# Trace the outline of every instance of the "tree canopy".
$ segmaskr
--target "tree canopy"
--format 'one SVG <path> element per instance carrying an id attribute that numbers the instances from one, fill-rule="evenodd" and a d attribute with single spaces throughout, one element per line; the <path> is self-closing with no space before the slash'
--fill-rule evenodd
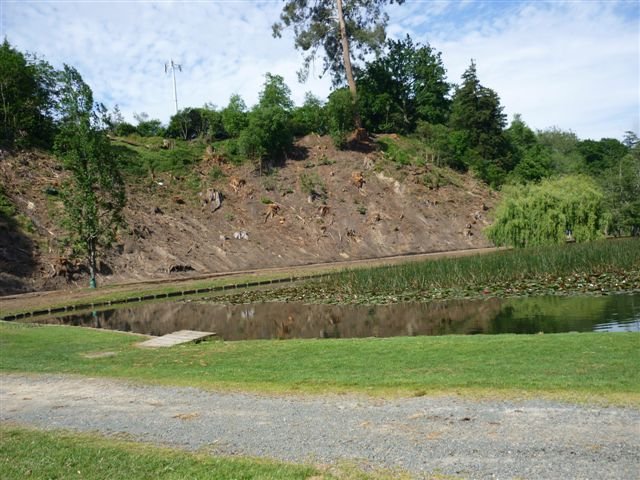
<path id="1" fill-rule="evenodd" d="M 85 255 L 89 266 L 92 286 L 95 286 L 95 277 L 97 270 L 97 260 L 100 250 L 109 248 L 114 240 L 117 228 L 124 223 L 122 212 L 125 202 L 125 194 L 124 183 L 119 171 L 117 161 L 106 134 L 106 124 L 104 120 L 105 107 L 94 105 L 92 91 L 75 69 L 66 65 L 60 73 L 60 92 L 58 109 L 62 116 L 59 132 L 55 140 L 55 151 L 70 175 L 63 188 L 63 200 L 66 216 L 65 225 L 69 233 L 71 246 L 75 253 Z"/>
<path id="2" fill-rule="evenodd" d="M 498 94 L 493 90 L 482 85 L 478 79 L 475 62 L 473 60 L 462 76 L 462 84 L 456 88 L 452 101 L 451 114 L 449 120 L 450 127 L 455 131 L 459 132 L 457 149 L 463 157 L 463 162 L 477 172 L 480 178 L 493 185 L 499 185 L 503 180 L 505 176 L 514 166 L 508 152 L 509 146 L 503 131 L 506 124 L 506 116 L 503 111 Z"/>
<path id="3" fill-rule="evenodd" d="M 284 28 L 293 27 L 295 48 L 303 51 L 303 65 L 298 74 L 301 81 L 306 80 L 312 63 L 315 59 L 320 49 L 324 50 L 322 76 L 329 71 L 335 87 L 343 85 L 345 80 L 349 87 L 353 102 L 357 102 L 357 90 L 352 60 L 364 61 L 365 55 L 379 52 L 386 39 L 386 27 L 388 20 L 388 14 L 382 10 L 386 4 L 402 4 L 405 0 L 285 0 L 285 5 L 278 21 L 272 27 L 274 37 L 280 37 Z M 353 109 L 356 126 L 361 126 L 357 105 Z"/>
<path id="4" fill-rule="evenodd" d="M 54 123 L 51 114 L 55 93 L 55 76 L 53 68 L 46 62 L 34 56 L 26 55 L 18 51 L 5 39 L 0 47 L 0 146 L 7 148 L 32 146 L 50 147 L 53 139 Z"/>
<path id="5" fill-rule="evenodd" d="M 359 102 L 366 128 L 376 132 L 385 132 L 408 133 L 414 131 L 419 120 L 433 124 L 443 123 L 447 120 L 450 105 L 449 94 L 450 86 L 446 80 L 446 72 L 439 52 L 434 51 L 429 45 L 414 44 L 409 35 L 403 40 L 388 40 L 385 53 L 378 58 L 368 63 L 358 77 L 359 89 Z"/>
<path id="6" fill-rule="evenodd" d="M 293 102 L 290 97 L 290 91 L 281 76 L 268 73 L 265 76 L 265 83 L 259 97 L 259 102 L 251 111 L 248 116 L 248 123 L 246 128 L 242 130 L 239 139 L 239 144 L 241 152 L 248 157 L 258 162 L 261 170 L 265 159 L 275 160 L 283 156 L 291 147 L 293 140 L 293 135 L 291 123 L 291 112 L 293 108 Z"/>
<path id="7" fill-rule="evenodd" d="M 320 50 L 323 50 L 323 67 L 322 74 L 329 72 L 336 86 L 345 83 L 345 68 L 338 13 L 338 2 L 334 0 L 286 0 L 279 21 L 272 26 L 273 36 L 280 37 L 284 28 L 293 27 L 296 48 L 304 52 L 303 65 L 299 73 L 302 80 L 307 78 L 311 66 Z M 405 0 L 340 0 L 350 50 L 356 59 L 363 61 L 366 54 L 379 51 L 384 43 L 386 36 L 385 30 L 389 17 L 382 9 L 388 3 L 402 4 Z"/>
<path id="8" fill-rule="evenodd" d="M 526 247 L 564 243 L 569 238 L 574 238 L 578 243 L 604 237 L 609 219 L 609 215 L 605 207 L 605 198 L 601 190 L 594 180 L 586 176 L 567 176 L 558 178 L 543 180 L 540 184 L 510 185 L 503 187 L 503 198 L 496 210 L 494 223 L 485 230 L 489 238 L 498 246 Z"/>

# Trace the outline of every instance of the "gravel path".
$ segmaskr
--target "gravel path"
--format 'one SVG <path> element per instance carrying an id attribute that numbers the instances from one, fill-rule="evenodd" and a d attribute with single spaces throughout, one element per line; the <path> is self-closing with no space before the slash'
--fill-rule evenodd
<path id="1" fill-rule="evenodd" d="M 367 465 L 406 469 L 416 475 L 435 472 L 470 478 L 585 479 L 640 479 L 640 411 L 635 409 L 586 407 L 547 401 L 474 401 L 448 397 L 380 400 L 356 396 L 278 397 L 238 393 L 216 393 L 196 389 L 133 385 L 118 381 L 61 376 L 0 375 L 0 421 L 31 425 L 41 428 L 130 434 L 140 440 L 192 450 L 202 448 L 215 453 L 260 456 L 296 462 L 329 463 L 344 459 Z"/>

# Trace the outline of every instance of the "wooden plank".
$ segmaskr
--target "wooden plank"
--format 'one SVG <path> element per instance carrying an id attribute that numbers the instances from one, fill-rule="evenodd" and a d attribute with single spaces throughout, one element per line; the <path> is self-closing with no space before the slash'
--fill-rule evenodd
<path id="1" fill-rule="evenodd" d="M 158 337 L 153 338 L 144 342 L 138 344 L 137 346 L 141 347 L 150 348 L 169 347 L 185 343 L 202 341 L 216 335 L 214 332 L 206 332 L 187 330 L 182 330 Z"/>

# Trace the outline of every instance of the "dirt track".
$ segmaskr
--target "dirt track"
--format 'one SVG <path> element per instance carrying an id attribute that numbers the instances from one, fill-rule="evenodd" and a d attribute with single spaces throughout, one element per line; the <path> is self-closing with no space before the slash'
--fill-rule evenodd
<path id="1" fill-rule="evenodd" d="M 297 462 L 330 463 L 345 459 L 366 466 L 399 468 L 410 472 L 418 478 L 428 473 L 443 473 L 459 478 L 578 479 L 636 479 L 640 466 L 640 412 L 636 409 L 589 407 L 540 400 L 518 401 L 476 401 L 450 397 L 381 400 L 355 396 L 279 397 L 237 393 L 215 393 L 196 389 L 133 385 L 118 381 L 62 376 L 28 376 L 12 374 L 0 376 L 0 420 L 47 429 L 66 429 L 114 434 L 127 433 L 139 440 L 191 450 L 202 449 L 216 454 L 258 456 Z"/>
<path id="2" fill-rule="evenodd" d="M 361 268 L 395 264 L 418 261 L 435 258 L 463 256 L 497 251 L 495 247 L 452 251 L 409 255 L 402 255 L 376 259 L 370 259 L 323 263 L 286 267 L 259 269 L 195 275 L 171 276 L 143 281 L 108 285 L 108 287 L 91 290 L 87 288 L 79 288 L 38 292 L 0 297 L 0 317 L 7 312 L 19 310 L 36 310 L 55 305 L 84 301 L 88 302 L 99 296 L 120 294 L 125 292 L 140 293 L 152 291 L 161 287 L 171 285 L 181 285 L 186 289 L 193 283 L 209 279 L 222 278 L 229 279 L 232 284 L 232 278 L 252 276 L 259 277 L 281 272 L 286 272 L 294 276 L 333 271 L 348 268 Z"/>

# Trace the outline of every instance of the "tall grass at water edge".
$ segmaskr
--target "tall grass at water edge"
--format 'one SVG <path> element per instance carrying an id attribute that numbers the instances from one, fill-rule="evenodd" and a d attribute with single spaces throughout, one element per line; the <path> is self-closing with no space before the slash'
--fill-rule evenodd
<path id="1" fill-rule="evenodd" d="M 556 280 L 575 275 L 625 274 L 629 272 L 640 270 L 640 239 L 617 239 L 590 243 L 501 251 L 483 255 L 431 260 L 423 262 L 361 270 L 349 270 L 331 277 L 329 288 L 347 293 L 383 293 L 402 292 L 440 288 L 462 288 L 486 285 L 507 284 L 511 282 Z"/>

